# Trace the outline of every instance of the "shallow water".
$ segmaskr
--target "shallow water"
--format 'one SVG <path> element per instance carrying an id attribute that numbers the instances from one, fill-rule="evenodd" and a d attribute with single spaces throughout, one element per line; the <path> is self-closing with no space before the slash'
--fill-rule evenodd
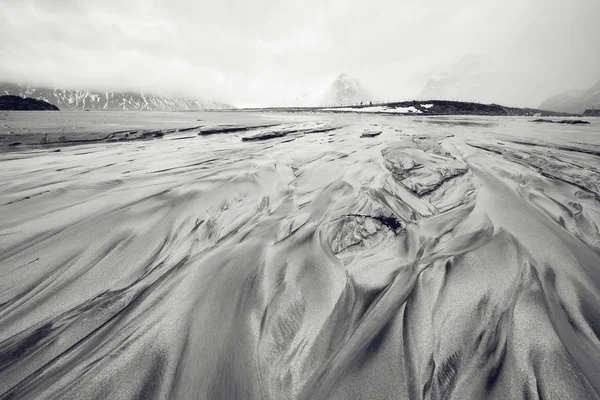
<path id="1" fill-rule="evenodd" d="M 59 147 L 21 146 L 0 155 L 0 398 L 220 398 L 224 399 L 473 398 L 600 398 L 600 120 L 586 126 L 538 125 L 521 118 L 461 117 L 418 117 L 320 114 L 170 113 L 3 113 L 1 134 L 34 138 L 50 131 L 81 138 L 124 129 L 165 129 L 204 126 L 155 139 Z M 246 131 L 197 136 L 206 126 L 279 124 Z M 281 135 L 267 140 L 242 141 L 242 137 L 266 138 L 275 131 Z M 360 138 L 366 131 L 382 130 L 381 136 Z"/>

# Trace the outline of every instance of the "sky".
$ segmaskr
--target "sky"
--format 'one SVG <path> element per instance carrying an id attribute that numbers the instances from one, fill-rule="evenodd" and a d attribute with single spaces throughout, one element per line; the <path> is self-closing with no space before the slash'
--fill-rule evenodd
<path id="1" fill-rule="evenodd" d="M 318 98 L 342 71 L 358 79 L 365 88 L 380 100 L 401 100 L 419 97 L 432 77 L 460 77 L 450 93 L 462 100 L 496 102 L 509 105 L 536 106 L 549 96 L 568 90 L 588 88 L 600 79 L 600 0 L 427 0 L 319 0 L 289 1 L 255 0 L 0 0 L 0 81 L 5 81 L 76 89 L 131 90 L 167 95 L 179 95 L 222 101 L 238 106 L 293 105 L 301 97 Z"/>

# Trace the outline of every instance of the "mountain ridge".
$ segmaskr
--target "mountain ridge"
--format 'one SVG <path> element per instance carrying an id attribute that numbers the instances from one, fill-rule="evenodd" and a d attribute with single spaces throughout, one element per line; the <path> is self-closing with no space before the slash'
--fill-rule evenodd
<path id="1" fill-rule="evenodd" d="M 597 107 L 600 108 L 600 81 L 598 81 L 588 89 L 584 90 L 574 90 L 561 93 L 550 97 L 543 102 L 539 108 L 549 109 L 549 110 L 582 114 L 583 114 L 585 110 Z"/>
<path id="2" fill-rule="evenodd" d="M 228 104 L 216 101 L 209 101 L 182 97 L 154 95 L 131 91 L 124 91 L 118 92 L 54 88 L 7 83 L 0 83 L 0 95 L 12 95 L 33 98 L 53 104 L 62 110 L 118 111 L 198 111 L 202 110 L 234 108 Z"/>

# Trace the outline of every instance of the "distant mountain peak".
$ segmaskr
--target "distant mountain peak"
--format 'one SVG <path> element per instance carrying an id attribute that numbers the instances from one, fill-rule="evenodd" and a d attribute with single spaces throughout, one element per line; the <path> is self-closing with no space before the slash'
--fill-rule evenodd
<path id="1" fill-rule="evenodd" d="M 345 73 L 341 73 L 336 79 L 333 84 L 339 84 L 355 86 L 361 86 L 359 81 Z"/>
<path id="2" fill-rule="evenodd" d="M 362 84 L 356 79 L 343 72 L 335 80 L 331 85 L 325 95 L 322 101 L 322 105 L 328 106 L 331 105 L 350 105 L 362 102 L 366 102 L 373 99 L 369 92 L 363 88 Z"/>

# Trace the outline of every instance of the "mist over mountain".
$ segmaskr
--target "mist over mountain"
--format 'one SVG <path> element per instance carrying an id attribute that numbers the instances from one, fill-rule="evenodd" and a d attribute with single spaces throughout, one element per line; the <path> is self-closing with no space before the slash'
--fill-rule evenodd
<path id="1" fill-rule="evenodd" d="M 475 97 L 480 97 L 477 88 L 484 83 L 490 73 L 491 66 L 478 57 L 471 55 L 467 55 L 448 69 L 444 71 L 439 71 L 432 76 L 419 95 L 420 98 L 427 99 L 471 100 L 475 100 Z"/>
<path id="2" fill-rule="evenodd" d="M 324 90 L 315 90 L 313 91 L 304 91 L 298 95 L 292 100 L 290 104 L 285 104 L 286 106 L 301 107 L 315 107 L 320 106 L 320 102 L 324 95 Z"/>
<path id="3" fill-rule="evenodd" d="M 562 93 L 553 96 L 545 100 L 539 107 L 541 109 L 555 111 L 574 113 L 583 113 L 585 110 L 595 108 L 600 108 L 600 81 L 599 81 L 587 90 L 575 90 Z"/>
<path id="4" fill-rule="evenodd" d="M 509 63 L 506 58 L 489 54 L 474 54 L 468 53 L 452 65 L 435 73 L 427 82 L 417 97 L 421 99 L 435 99 L 469 101 L 484 103 L 491 103 L 523 107 L 534 107 L 538 105 L 540 100 L 539 88 L 543 81 L 542 77 L 530 76 L 522 72 L 520 63 Z"/>
<path id="5" fill-rule="evenodd" d="M 321 101 L 321 105 L 325 106 L 338 105 L 348 105 L 371 101 L 375 100 L 372 94 L 362 86 L 362 84 L 356 79 L 347 75 L 346 73 L 341 73 L 331 85 L 325 94 Z"/>
<path id="6" fill-rule="evenodd" d="M 106 92 L 55 88 L 39 87 L 8 83 L 0 83 L 0 94 L 13 95 L 33 98 L 45 101 L 56 106 L 62 110 L 93 110 L 112 111 L 116 110 L 135 111 L 193 111 L 211 109 L 233 108 L 229 105 L 219 102 L 180 97 L 163 96 L 131 92 Z"/>

